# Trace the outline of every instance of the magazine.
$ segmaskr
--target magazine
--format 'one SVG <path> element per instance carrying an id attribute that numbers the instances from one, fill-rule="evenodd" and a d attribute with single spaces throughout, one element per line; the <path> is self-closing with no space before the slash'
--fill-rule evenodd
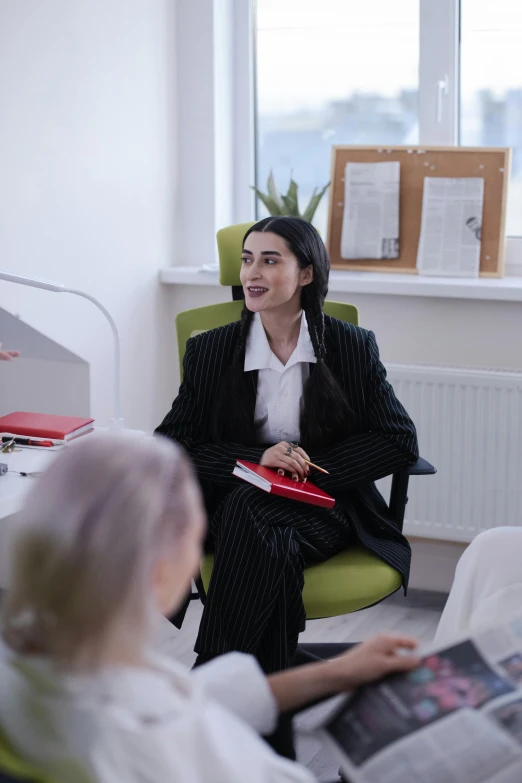
<path id="1" fill-rule="evenodd" d="M 344 700 L 341 707 L 328 717 L 320 730 L 327 743 L 337 754 L 343 774 L 350 783 L 489 783 L 522 783 L 522 617 L 503 626 L 480 631 L 469 638 L 424 655 L 420 667 L 406 674 L 394 675 L 362 688 Z"/>

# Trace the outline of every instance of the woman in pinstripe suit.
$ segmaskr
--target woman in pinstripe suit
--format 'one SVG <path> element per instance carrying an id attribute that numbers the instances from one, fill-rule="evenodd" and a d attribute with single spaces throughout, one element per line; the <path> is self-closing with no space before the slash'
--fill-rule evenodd
<path id="1" fill-rule="evenodd" d="M 418 454 L 415 427 L 387 381 L 373 333 L 323 315 L 322 306 L 328 290 L 329 259 L 321 238 L 310 224 L 298 218 L 280 217 L 261 220 L 245 234 L 241 280 L 246 298 L 241 320 L 189 339 L 184 362 L 184 378 L 173 406 L 156 432 L 172 438 L 184 446 L 192 458 L 205 496 L 215 563 L 196 645 L 199 663 L 230 650 L 254 653 L 267 673 L 286 668 L 295 651 L 298 637 L 306 622 L 302 594 L 304 565 L 327 559 L 357 541 L 400 572 L 406 589 L 410 562 L 410 546 L 395 525 L 374 481 L 416 461 Z M 330 475 L 313 475 L 314 482 L 337 499 L 334 509 L 325 509 L 271 496 L 231 475 L 237 458 L 290 472 L 295 478 L 307 476 L 306 457 L 328 470 Z"/>

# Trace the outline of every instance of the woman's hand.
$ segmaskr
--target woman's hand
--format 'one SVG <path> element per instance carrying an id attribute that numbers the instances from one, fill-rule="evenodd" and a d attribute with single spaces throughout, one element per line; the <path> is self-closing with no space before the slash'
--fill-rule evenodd
<path id="1" fill-rule="evenodd" d="M 412 639 L 398 636 L 381 635 L 355 647 L 341 656 L 330 660 L 307 664 L 268 677 L 270 687 L 281 712 L 297 709 L 319 699 L 352 689 L 395 672 L 407 672 L 417 667 L 420 663 L 420 658 L 410 654 L 400 654 L 399 650 L 414 650 L 418 644 Z"/>
<path id="2" fill-rule="evenodd" d="M 305 478 L 309 475 L 310 469 L 304 460 L 309 458 L 305 451 L 298 446 L 293 446 L 285 440 L 271 447 L 264 452 L 260 461 L 260 465 L 267 467 L 278 469 L 278 472 L 287 471 L 291 473 L 294 480 L 301 478 Z"/>
<path id="3" fill-rule="evenodd" d="M 10 361 L 14 358 L 18 357 L 20 355 L 19 352 L 14 350 L 10 351 L 3 351 L 1 350 L 2 346 L 2 343 L 0 343 L 0 360 L 3 360 Z"/>
<path id="4" fill-rule="evenodd" d="M 338 658 L 332 659 L 329 663 L 338 690 L 348 690 L 380 678 L 395 672 L 407 672 L 417 667 L 420 663 L 420 657 L 410 654 L 399 653 L 400 650 L 415 650 L 417 646 L 417 641 L 407 637 L 387 635 L 382 634 L 364 643 L 359 644 Z"/>

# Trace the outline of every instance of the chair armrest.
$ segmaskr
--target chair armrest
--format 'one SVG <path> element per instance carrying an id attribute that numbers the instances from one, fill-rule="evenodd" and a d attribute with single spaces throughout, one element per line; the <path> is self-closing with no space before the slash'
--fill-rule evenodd
<path id="1" fill-rule="evenodd" d="M 436 468 L 428 462 L 422 458 L 419 458 L 416 463 L 401 469 L 393 474 L 389 505 L 392 516 L 397 525 L 398 529 L 402 532 L 406 505 L 408 501 L 407 493 L 409 480 L 409 477 L 413 475 L 432 475 L 437 472 Z"/>
<path id="2" fill-rule="evenodd" d="M 402 469 L 409 474 L 407 475 L 432 475 L 437 473 L 437 469 L 426 460 L 420 457 L 419 457 L 416 463 L 407 467 L 408 468 Z"/>

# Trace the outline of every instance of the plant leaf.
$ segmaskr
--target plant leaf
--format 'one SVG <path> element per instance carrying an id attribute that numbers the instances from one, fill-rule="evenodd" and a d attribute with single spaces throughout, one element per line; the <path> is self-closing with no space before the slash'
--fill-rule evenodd
<path id="1" fill-rule="evenodd" d="M 313 203 L 315 203 L 316 196 L 317 192 L 317 187 L 314 187 L 309 202 L 302 215 L 301 214 L 302 219 L 307 220 L 308 220 L 308 218 L 304 216 L 307 215 L 309 212 Z M 313 211 L 312 214 L 313 216 Z"/>
<path id="2" fill-rule="evenodd" d="M 330 185 L 329 181 L 319 193 L 316 193 L 316 189 L 315 189 L 305 210 L 302 216 L 305 221 L 312 222 L 314 216 L 318 206 L 320 202 Z"/>
<path id="3" fill-rule="evenodd" d="M 299 217 L 299 214 L 297 201 L 293 200 L 287 195 L 282 195 L 282 199 L 284 206 L 284 215 Z"/>
<path id="4" fill-rule="evenodd" d="M 285 204 L 286 205 L 288 201 L 288 207 L 291 211 L 288 214 L 295 216 L 299 216 L 298 195 L 298 186 L 296 182 L 291 178 L 290 183 L 286 197 L 282 197 Z"/>
<path id="5" fill-rule="evenodd" d="M 257 196 L 266 207 L 270 215 L 275 216 L 281 216 L 282 212 L 282 209 L 276 201 L 270 196 L 261 192 L 261 191 L 254 187 L 252 187 Z"/>
<path id="6" fill-rule="evenodd" d="M 284 207 L 283 202 L 275 181 L 272 169 L 270 172 L 267 183 L 267 191 L 269 196 L 278 206 L 280 210 L 281 215 Z"/>

